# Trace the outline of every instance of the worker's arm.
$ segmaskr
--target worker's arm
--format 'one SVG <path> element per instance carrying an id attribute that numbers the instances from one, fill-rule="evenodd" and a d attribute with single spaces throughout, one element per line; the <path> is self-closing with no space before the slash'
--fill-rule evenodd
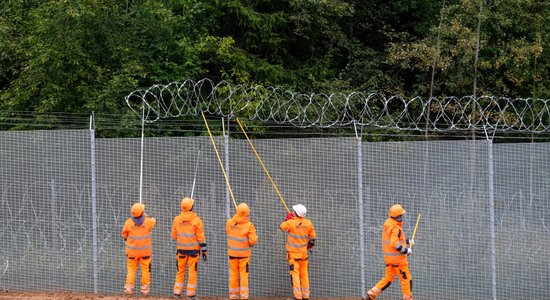
<path id="1" fill-rule="evenodd" d="M 397 226 L 396 226 L 391 229 L 391 237 L 390 242 L 391 244 L 395 249 L 403 254 L 408 254 L 413 253 L 411 249 L 406 247 L 406 246 L 400 239 L 400 235 L 403 234 L 402 229 Z"/>
<path id="2" fill-rule="evenodd" d="M 292 218 L 291 220 L 283 221 L 285 222 L 281 223 L 280 228 L 282 231 L 289 231 L 291 227 Z"/>
<path id="3" fill-rule="evenodd" d="M 312 223 L 311 224 L 311 228 L 308 234 L 309 239 L 307 249 L 310 249 L 314 247 L 315 246 L 316 238 L 316 233 Z"/>
<path id="4" fill-rule="evenodd" d="M 248 237 L 249 243 L 252 247 L 253 246 L 257 243 L 257 233 L 254 225 L 251 223 L 249 230 Z"/>
<path id="5" fill-rule="evenodd" d="M 174 218 L 171 231 L 171 238 L 174 240 L 178 239 L 177 238 L 177 218 L 178 217 Z"/>
<path id="6" fill-rule="evenodd" d="M 125 241 L 128 237 L 129 233 L 129 226 L 127 226 L 127 222 L 126 221 L 122 230 L 121 235 Z"/>
<path id="7" fill-rule="evenodd" d="M 196 225 L 195 232 L 198 241 L 200 245 L 200 249 L 203 260 L 203 261 L 207 261 L 208 254 L 207 249 L 207 245 L 205 239 L 204 226 L 202 220 L 203 219 L 198 218 L 197 227 Z"/>

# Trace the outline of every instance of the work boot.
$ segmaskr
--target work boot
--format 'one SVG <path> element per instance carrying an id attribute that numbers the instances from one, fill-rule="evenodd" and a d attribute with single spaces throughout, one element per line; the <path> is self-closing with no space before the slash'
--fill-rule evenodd
<path id="1" fill-rule="evenodd" d="M 180 299 L 181 297 L 181 295 L 177 294 L 173 294 L 173 298 L 176 299 Z"/>

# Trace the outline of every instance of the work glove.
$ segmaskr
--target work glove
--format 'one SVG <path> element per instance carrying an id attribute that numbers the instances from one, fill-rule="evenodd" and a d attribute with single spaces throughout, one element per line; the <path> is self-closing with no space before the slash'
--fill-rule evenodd
<path id="1" fill-rule="evenodd" d="M 292 219 L 293 219 L 293 213 L 289 212 L 286 216 L 285 221 Z"/>
<path id="2" fill-rule="evenodd" d="M 412 249 L 410 248 L 405 248 L 404 250 L 404 254 L 410 255 L 412 253 Z"/>
<path id="3" fill-rule="evenodd" d="M 309 250 L 313 248 L 315 244 L 315 240 L 309 240 L 307 246 L 307 250 Z"/>
<path id="4" fill-rule="evenodd" d="M 407 244 L 411 245 L 410 246 L 414 245 L 414 243 L 415 243 L 413 239 L 407 239 Z"/>
<path id="5" fill-rule="evenodd" d="M 201 253 L 203 260 L 203 261 L 207 261 L 208 255 L 206 245 L 206 243 L 201 243 L 200 246 Z"/>

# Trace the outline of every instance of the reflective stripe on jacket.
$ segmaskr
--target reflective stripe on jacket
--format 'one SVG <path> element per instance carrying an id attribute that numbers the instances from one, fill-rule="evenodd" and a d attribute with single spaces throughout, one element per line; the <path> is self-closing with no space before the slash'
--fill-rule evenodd
<path id="1" fill-rule="evenodd" d="M 124 225 L 122 232 L 122 237 L 126 239 L 126 243 L 125 251 L 128 257 L 140 257 L 151 256 L 152 252 L 152 248 L 151 231 L 155 227 L 156 223 L 156 219 L 149 217 L 145 217 L 144 222 L 139 226 L 135 224 L 132 218 L 127 219 Z"/>
<path id="2" fill-rule="evenodd" d="M 400 265 L 407 264 L 407 255 L 400 252 L 400 250 L 407 247 L 405 235 L 404 231 L 402 229 L 402 223 L 395 220 L 389 217 L 385 222 L 382 234 L 382 249 L 384 257 L 385 263 L 388 264 Z"/>
<path id="3" fill-rule="evenodd" d="M 196 213 L 192 211 L 183 212 L 174 218 L 172 228 L 172 239 L 177 240 L 177 250 L 200 250 L 200 244 L 205 243 L 205 238 L 203 224 L 202 219 L 198 217 Z"/>
<path id="4" fill-rule="evenodd" d="M 251 246 L 255 245 L 257 241 L 257 235 L 255 227 L 249 220 L 248 217 L 239 216 L 235 214 L 231 219 L 227 220 L 226 225 L 226 230 L 228 245 L 228 255 L 232 257 L 250 257 L 252 253 Z"/>
<path id="5" fill-rule="evenodd" d="M 307 254 L 307 247 L 309 240 L 316 239 L 316 233 L 313 226 L 312 222 L 308 219 L 300 217 L 295 217 L 291 219 L 284 222 L 280 225 L 280 229 L 287 232 L 287 236 L 286 251 L 296 254 Z"/>

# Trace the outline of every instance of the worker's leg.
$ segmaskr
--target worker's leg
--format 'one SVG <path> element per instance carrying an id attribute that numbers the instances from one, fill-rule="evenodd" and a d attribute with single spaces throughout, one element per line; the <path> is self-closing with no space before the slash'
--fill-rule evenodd
<path id="1" fill-rule="evenodd" d="M 189 256 L 188 261 L 189 273 L 187 285 L 187 297 L 196 297 L 197 281 L 198 265 L 199 255 L 197 254 L 198 255 Z"/>
<path id="2" fill-rule="evenodd" d="M 151 263 L 151 257 L 146 257 L 148 258 L 140 258 L 139 260 L 141 271 L 141 285 L 140 289 L 143 296 L 147 296 L 149 294 L 150 288 Z"/>
<path id="3" fill-rule="evenodd" d="M 173 293 L 175 296 L 179 296 L 182 294 L 183 290 L 186 267 L 188 256 L 186 255 L 181 255 L 177 254 L 177 269 L 175 281 L 173 289 Z"/>
<path id="4" fill-rule="evenodd" d="M 135 283 L 135 279 L 137 271 L 138 265 L 138 261 L 134 258 L 128 257 L 127 260 L 126 264 L 127 270 L 127 275 L 124 289 L 124 293 L 129 295 L 133 294 L 134 287 Z"/>
<path id="5" fill-rule="evenodd" d="M 288 253 L 287 257 L 289 268 L 289 272 L 290 274 L 293 291 L 294 299 L 302 299 L 299 270 L 299 263 L 297 263 L 293 257 L 289 254 Z"/>
<path id="6" fill-rule="evenodd" d="M 310 297 L 309 281 L 308 270 L 308 258 L 298 261 L 299 265 L 300 284 L 301 284 L 302 299 L 309 299 Z"/>
<path id="7" fill-rule="evenodd" d="M 249 269 L 250 257 L 248 257 L 244 258 L 238 259 L 239 263 L 239 276 L 240 282 L 239 287 L 240 295 L 240 299 L 248 299 L 249 297 L 249 287 L 248 283 Z"/>
<path id="8" fill-rule="evenodd" d="M 391 265 L 386 265 L 385 274 L 385 275 L 372 289 L 367 292 L 367 297 L 368 295 L 369 299 L 374 299 L 392 283 L 397 272 L 396 267 L 395 267 Z"/>
<path id="9" fill-rule="evenodd" d="M 238 299 L 239 297 L 239 259 L 237 258 L 230 258 L 229 261 L 230 274 L 229 287 L 229 299 Z"/>
<path id="10" fill-rule="evenodd" d="M 403 300 L 408 300 L 413 299 L 412 290 L 412 278 L 408 265 L 400 265 L 398 268 L 398 275 L 401 285 L 402 292 L 403 296 Z"/>

